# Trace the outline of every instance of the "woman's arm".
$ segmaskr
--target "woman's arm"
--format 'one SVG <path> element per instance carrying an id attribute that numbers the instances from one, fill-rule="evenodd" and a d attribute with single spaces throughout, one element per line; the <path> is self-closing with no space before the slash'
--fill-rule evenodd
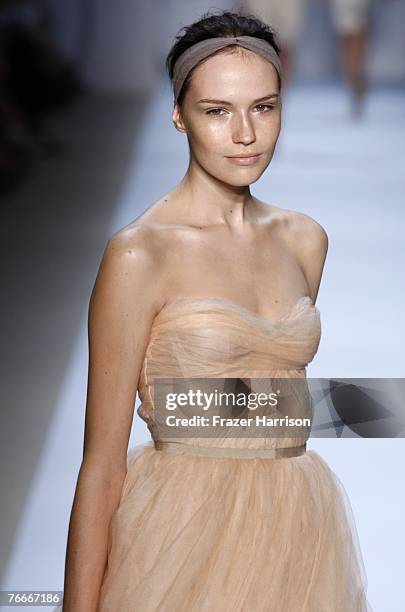
<path id="1" fill-rule="evenodd" d="M 143 228 L 118 232 L 107 243 L 90 299 L 88 321 L 89 363 L 83 457 L 78 477 L 69 526 L 66 557 L 63 612 L 96 612 L 100 589 L 107 559 L 107 539 L 111 518 L 119 503 L 126 471 L 126 459 L 139 377 L 153 319 L 161 306 L 162 297 L 158 274 L 159 266 Z"/>
<path id="2" fill-rule="evenodd" d="M 319 290 L 322 277 L 327 254 L 329 241 L 327 233 L 321 225 L 311 217 L 303 213 L 295 213 L 291 221 L 290 226 L 289 240 L 293 251 L 296 255 L 297 260 L 300 264 L 308 286 L 309 293 L 313 303 L 315 304 Z"/>

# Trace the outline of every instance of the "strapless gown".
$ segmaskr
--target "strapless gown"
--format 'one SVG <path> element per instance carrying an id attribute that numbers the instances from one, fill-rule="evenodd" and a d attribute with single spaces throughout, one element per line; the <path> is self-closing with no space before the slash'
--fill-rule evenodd
<path id="1" fill-rule="evenodd" d="M 319 454 L 306 448 L 307 437 L 290 438 L 160 439 L 154 423 L 153 379 L 158 378 L 204 377 L 219 378 L 306 377 L 306 367 L 316 353 L 321 337 L 320 313 L 308 295 L 297 300 L 286 316 L 270 320 L 224 298 L 181 298 L 163 308 L 154 320 L 141 372 L 138 391 L 141 403 L 137 413 L 147 424 L 152 440 L 129 449 L 126 475 L 119 505 L 112 516 L 108 539 L 108 560 L 100 593 L 98 612 L 373 612 L 366 598 L 367 581 L 354 518 L 348 497 L 340 481 Z"/>

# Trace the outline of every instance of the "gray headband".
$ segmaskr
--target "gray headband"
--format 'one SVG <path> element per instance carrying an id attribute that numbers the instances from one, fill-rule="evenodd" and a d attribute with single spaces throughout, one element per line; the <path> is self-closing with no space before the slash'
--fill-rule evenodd
<path id="1" fill-rule="evenodd" d="M 220 49 L 236 44 L 260 55 L 273 64 L 281 80 L 282 74 L 282 70 L 280 58 L 271 44 L 263 39 L 255 37 L 242 35 L 234 37 L 216 37 L 203 40 L 190 47 L 179 56 L 175 63 L 173 71 L 173 80 L 174 100 L 176 101 L 186 78 L 189 73 L 199 62 Z"/>

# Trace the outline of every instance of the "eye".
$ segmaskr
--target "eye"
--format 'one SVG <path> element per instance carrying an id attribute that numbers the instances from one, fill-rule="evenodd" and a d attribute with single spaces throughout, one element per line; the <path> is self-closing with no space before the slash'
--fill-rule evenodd
<path id="1" fill-rule="evenodd" d="M 213 108 L 215 109 L 211 109 L 206 112 L 207 115 L 217 116 L 221 116 L 220 115 L 218 111 L 224 110 L 220 108 Z"/>
<path id="2" fill-rule="evenodd" d="M 256 108 L 260 108 L 259 107 L 271 110 L 272 109 L 276 108 L 275 107 L 274 105 L 265 104 L 261 104 L 256 107 Z M 268 112 L 266 111 L 268 110 L 264 111 L 262 112 Z"/>

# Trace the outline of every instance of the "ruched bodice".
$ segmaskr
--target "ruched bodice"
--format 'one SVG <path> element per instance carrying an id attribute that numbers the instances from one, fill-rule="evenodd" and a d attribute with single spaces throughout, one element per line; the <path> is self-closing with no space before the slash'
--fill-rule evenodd
<path id="1" fill-rule="evenodd" d="M 303 296 L 297 300 L 286 314 L 278 319 L 270 319 L 259 316 L 242 306 L 224 298 L 183 298 L 165 306 L 155 318 L 153 324 L 141 371 L 138 391 L 141 403 L 137 413 L 147 424 L 153 438 L 157 438 L 154 426 L 154 412 L 153 383 L 156 378 L 248 378 L 291 377 L 298 378 L 306 376 L 306 367 L 313 358 L 320 342 L 321 330 L 320 314 L 309 296 Z M 284 440 L 286 445 L 294 445 L 297 439 Z"/>

